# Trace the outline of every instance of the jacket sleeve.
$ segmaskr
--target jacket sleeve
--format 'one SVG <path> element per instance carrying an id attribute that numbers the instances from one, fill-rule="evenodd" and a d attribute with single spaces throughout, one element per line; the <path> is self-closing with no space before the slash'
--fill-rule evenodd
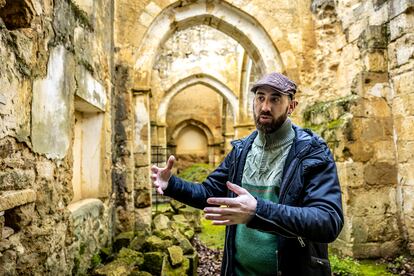
<path id="1" fill-rule="evenodd" d="M 164 194 L 191 206 L 197 208 L 202 209 L 208 205 L 206 201 L 211 197 L 222 197 L 226 196 L 228 190 L 226 184 L 229 179 L 229 169 L 231 164 L 231 160 L 234 160 L 233 155 L 236 151 L 233 149 L 226 157 L 222 163 L 200 184 L 189 182 L 182 179 L 176 176 L 172 176 L 169 181 L 167 189 L 164 192 Z"/>
<path id="2" fill-rule="evenodd" d="M 247 225 L 248 227 L 288 237 L 301 237 L 316 242 L 326 243 L 334 241 L 341 231 L 343 224 L 343 218 L 341 198 L 341 192 L 335 162 L 329 152 L 328 161 L 319 166 L 313 166 L 306 169 L 302 169 L 302 173 L 297 173 L 293 180 L 294 181 L 302 182 L 303 188 L 301 192 L 301 200 L 298 206 L 291 206 L 280 204 L 276 204 L 270 201 L 261 199 L 257 199 L 256 215 L 251 219 Z"/>

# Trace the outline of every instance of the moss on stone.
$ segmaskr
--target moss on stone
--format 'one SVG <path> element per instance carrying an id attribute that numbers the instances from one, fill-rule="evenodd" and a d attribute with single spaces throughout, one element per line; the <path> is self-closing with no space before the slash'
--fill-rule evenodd
<path id="1" fill-rule="evenodd" d="M 69 0 L 69 3 L 75 17 L 81 26 L 87 29 L 92 32 L 95 30 L 90 22 L 88 14 L 84 11 L 75 3 L 73 1 Z"/>
<path id="2" fill-rule="evenodd" d="M 122 248 L 117 256 L 116 260 L 120 260 L 129 265 L 137 265 L 139 266 L 143 264 L 144 262 L 144 260 L 143 253 L 130 249 L 126 248 Z"/>
<path id="3" fill-rule="evenodd" d="M 182 263 L 183 261 L 183 251 L 179 246 L 175 246 L 175 245 L 168 248 L 169 258 L 170 261 L 173 267 L 174 267 Z"/>
<path id="4" fill-rule="evenodd" d="M 101 257 L 99 253 L 98 253 L 94 255 L 93 256 L 91 260 L 91 267 L 93 268 L 99 265 L 102 261 Z"/>
<path id="5" fill-rule="evenodd" d="M 142 266 L 141 265 L 141 270 L 147 271 L 154 275 L 160 275 L 161 270 L 164 257 L 164 253 L 160 252 L 146 252 L 148 253 L 144 253 L 144 262 Z"/>

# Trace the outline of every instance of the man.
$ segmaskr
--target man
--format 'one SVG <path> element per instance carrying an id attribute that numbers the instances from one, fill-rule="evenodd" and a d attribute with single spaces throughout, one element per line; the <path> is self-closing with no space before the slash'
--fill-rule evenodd
<path id="1" fill-rule="evenodd" d="M 206 219 L 212 220 L 214 225 L 226 225 L 226 238 L 221 275 L 290 275 L 294 276 L 331 275 L 326 244 L 335 240 L 343 226 L 343 219 L 340 188 L 334 160 L 325 142 L 309 130 L 305 130 L 292 124 L 288 117 L 294 110 L 297 104 L 294 98 L 297 86 L 283 74 L 271 73 L 257 82 L 251 89 L 254 94 L 254 118 L 257 130 L 246 138 L 232 142 L 233 148 L 216 170 L 210 174 L 201 185 L 190 183 L 172 175 L 171 171 L 175 159 L 172 155 L 168 160 L 165 168 L 152 167 L 152 180 L 159 193 L 167 195 L 190 205 L 204 210 Z"/>

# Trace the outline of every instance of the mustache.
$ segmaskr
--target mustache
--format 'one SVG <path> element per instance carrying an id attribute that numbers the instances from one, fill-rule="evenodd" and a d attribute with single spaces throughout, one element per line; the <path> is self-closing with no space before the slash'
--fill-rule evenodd
<path id="1" fill-rule="evenodd" d="M 263 115 L 266 116 L 271 116 L 273 115 L 269 112 L 260 112 L 259 116 Z"/>

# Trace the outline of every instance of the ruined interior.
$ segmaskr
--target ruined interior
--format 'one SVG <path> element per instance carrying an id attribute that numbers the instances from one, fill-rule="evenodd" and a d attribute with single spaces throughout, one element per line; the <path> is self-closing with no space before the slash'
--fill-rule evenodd
<path id="1" fill-rule="evenodd" d="M 230 141 L 246 136 L 254 129 L 249 88 L 253 82 L 267 72 L 277 71 L 286 74 L 298 84 L 298 108 L 292 118 L 294 123 L 313 129 L 327 141 L 336 159 L 342 187 L 346 226 L 331 249 L 356 258 L 371 258 L 396 255 L 403 251 L 414 253 L 414 32 L 414 1 L 409 0 L 120 0 L 0 0 L 0 179 L 0 275 L 67 275 L 84 273 L 95 253 L 112 243 L 115 235 L 127 231 L 145 231 L 151 226 L 152 189 L 148 174 L 155 150 L 161 150 L 161 164 L 168 152 L 175 152 L 182 167 L 195 161 L 217 165 L 231 148 Z"/>

